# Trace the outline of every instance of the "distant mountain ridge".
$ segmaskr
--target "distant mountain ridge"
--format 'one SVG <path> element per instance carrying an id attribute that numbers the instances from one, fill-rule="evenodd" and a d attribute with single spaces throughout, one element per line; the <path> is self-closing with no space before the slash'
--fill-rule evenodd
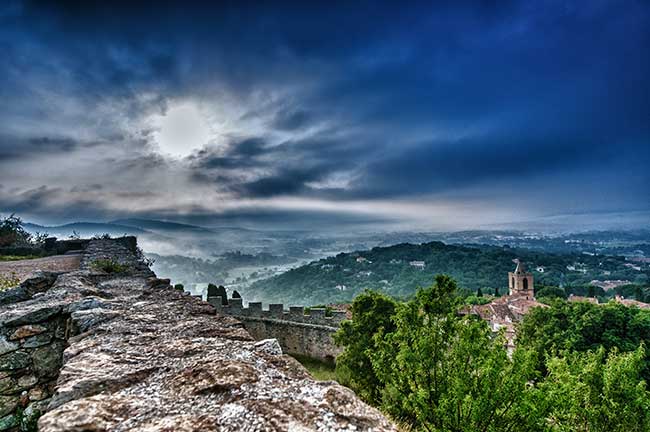
<path id="1" fill-rule="evenodd" d="M 133 227 L 144 230 L 155 231 L 188 231 L 208 233 L 215 233 L 210 229 L 198 226 L 174 222 L 156 220 L 133 218 L 128 218 L 126 219 L 120 219 L 107 222 L 110 224 Z"/>
<path id="2" fill-rule="evenodd" d="M 137 227 L 124 225 L 114 223 L 76 222 L 53 226 L 46 226 L 27 222 L 23 224 L 24 228 L 30 232 L 48 233 L 54 235 L 58 235 L 62 234 L 71 235 L 75 230 L 81 237 L 91 232 L 91 235 L 107 233 L 113 235 L 120 235 L 125 234 L 134 235 L 146 233 L 147 231 Z"/>

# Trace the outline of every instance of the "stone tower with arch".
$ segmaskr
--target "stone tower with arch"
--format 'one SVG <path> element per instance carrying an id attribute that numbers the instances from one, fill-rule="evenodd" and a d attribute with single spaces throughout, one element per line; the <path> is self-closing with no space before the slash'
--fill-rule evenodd
<path id="1" fill-rule="evenodd" d="M 522 295 L 529 299 L 534 299 L 534 293 L 533 274 L 527 271 L 524 264 L 519 260 L 517 260 L 517 265 L 515 271 L 508 273 L 509 283 L 509 295 Z"/>

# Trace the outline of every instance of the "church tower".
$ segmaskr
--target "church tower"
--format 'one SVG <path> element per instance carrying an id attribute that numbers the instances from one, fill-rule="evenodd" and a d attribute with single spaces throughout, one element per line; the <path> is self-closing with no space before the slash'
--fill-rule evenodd
<path id="1" fill-rule="evenodd" d="M 523 262 L 517 260 L 517 265 L 515 271 L 508 273 L 509 283 L 509 295 L 522 295 L 529 299 L 533 299 L 534 295 L 533 274 L 527 271 Z"/>

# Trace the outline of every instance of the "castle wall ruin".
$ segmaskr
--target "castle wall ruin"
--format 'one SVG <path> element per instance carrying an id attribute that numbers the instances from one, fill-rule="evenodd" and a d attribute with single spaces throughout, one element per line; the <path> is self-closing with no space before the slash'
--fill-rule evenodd
<path id="1" fill-rule="evenodd" d="M 346 317 L 346 311 L 331 311 L 331 316 L 326 316 L 326 310 L 322 308 L 310 308 L 307 315 L 303 306 L 290 306 L 287 311 L 283 304 L 270 304 L 268 310 L 263 310 L 261 302 L 250 302 L 245 309 L 241 298 L 234 298 L 228 299 L 228 305 L 222 305 L 222 299 L 219 295 L 207 299 L 219 312 L 235 317 L 243 323 L 245 328 L 255 339 L 260 340 L 271 338 L 277 339 L 283 350 L 287 353 L 307 356 L 329 362 L 333 362 L 338 354 L 342 353 L 342 348 L 335 345 L 332 336 L 338 329 L 341 323 Z"/>
<path id="2" fill-rule="evenodd" d="M 139 258 L 133 241 L 120 242 L 112 239 L 90 240 L 84 249 L 79 270 L 61 274 L 46 275 L 39 281 L 31 279 L 0 296 L 0 431 L 32 430 L 37 420 L 37 430 L 46 432 L 97 431 L 115 432 L 212 431 L 371 430 L 379 432 L 397 429 L 377 411 L 359 400 L 350 390 L 335 383 L 315 381 L 299 363 L 283 353 L 278 341 L 271 339 L 256 341 L 238 320 L 226 313 L 218 313 L 213 306 L 172 287 L 169 280 L 157 278 Z M 310 316 L 302 314 L 303 326 L 335 330 L 334 320 L 317 311 Z M 107 273 L 93 267 L 97 259 L 116 260 L 128 269 L 118 273 Z M 257 317 L 249 309 L 248 323 L 258 319 L 266 326 L 276 318 Z M 268 312 L 284 318 L 284 310 L 275 306 Z M 278 319 L 279 330 L 284 319 Z"/>

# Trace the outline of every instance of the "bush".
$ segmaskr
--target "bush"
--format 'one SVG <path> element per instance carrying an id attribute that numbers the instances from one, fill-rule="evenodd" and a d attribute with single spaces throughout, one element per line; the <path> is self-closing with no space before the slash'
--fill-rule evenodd
<path id="1" fill-rule="evenodd" d="M 179 283 L 174 285 L 174 288 L 180 291 L 184 291 L 184 285 Z"/>
<path id="2" fill-rule="evenodd" d="M 0 275 L 0 291 L 6 290 L 7 289 L 12 288 L 20 284 L 20 280 L 15 273 L 12 272 L 10 275 Z"/>
<path id="3" fill-rule="evenodd" d="M 119 263 L 115 260 L 111 259 L 98 259 L 93 262 L 91 266 L 95 269 L 103 271 L 107 273 L 123 273 L 128 270 L 128 266 Z"/>
<path id="4" fill-rule="evenodd" d="M 228 305 L 228 299 L 226 290 L 224 286 L 220 285 L 218 287 L 214 284 L 210 283 L 208 284 L 207 295 L 209 297 L 214 297 L 219 296 L 221 297 L 221 301 L 224 306 Z"/>
<path id="5" fill-rule="evenodd" d="M 22 220 L 14 215 L 12 215 L 1 220 L 0 221 L 0 246 L 29 245 L 32 239 L 32 235 L 25 230 L 22 225 Z"/>
<path id="6" fill-rule="evenodd" d="M 545 286 L 538 290 L 535 295 L 536 298 L 558 298 L 565 299 L 568 297 L 567 294 L 563 288 L 551 286 Z"/>
<path id="7" fill-rule="evenodd" d="M 333 308 L 329 306 L 322 304 L 318 305 L 315 305 L 307 307 L 304 308 L 304 312 L 307 316 L 308 315 L 310 314 L 312 309 L 325 309 L 325 316 L 327 317 L 331 317 L 332 315 Z"/>

